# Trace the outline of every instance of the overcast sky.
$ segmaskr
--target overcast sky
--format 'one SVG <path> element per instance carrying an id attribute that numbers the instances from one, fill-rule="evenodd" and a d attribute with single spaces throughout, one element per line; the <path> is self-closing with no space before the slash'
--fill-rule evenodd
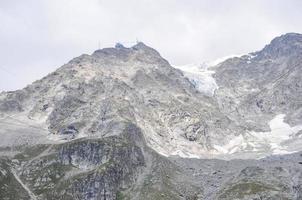
<path id="1" fill-rule="evenodd" d="M 296 0 L 105 0 L 0 0 L 0 90 L 13 90 L 22 88 L 33 81 L 40 78 L 59 67 L 71 59 L 84 53 L 90 54 L 100 46 L 101 48 L 113 46 L 117 42 L 124 43 L 126 47 L 138 39 L 158 50 L 171 64 L 180 65 L 209 61 L 233 54 L 239 54 L 251 52 L 258 50 L 276 36 L 289 32 L 302 32 L 302 0 Z"/>

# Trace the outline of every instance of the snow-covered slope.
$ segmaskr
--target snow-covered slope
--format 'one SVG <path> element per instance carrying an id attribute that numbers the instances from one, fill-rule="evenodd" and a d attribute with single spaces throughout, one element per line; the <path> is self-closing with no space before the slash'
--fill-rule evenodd
<path id="1" fill-rule="evenodd" d="M 218 151 L 223 154 L 234 154 L 238 153 L 241 154 L 244 152 L 248 153 L 249 152 L 257 154 L 259 159 L 267 155 L 276 154 L 288 154 L 296 152 L 302 150 L 302 148 L 293 143 L 298 141 L 302 142 L 302 138 L 297 133 L 302 130 L 302 124 L 292 127 L 288 124 L 284 122 L 285 114 L 279 114 L 274 117 L 268 124 L 270 128 L 270 131 L 264 132 L 248 131 L 236 137 L 230 141 L 227 145 L 221 146 L 214 146 Z"/>
<path id="2" fill-rule="evenodd" d="M 220 110 L 224 112 L 228 117 L 244 127 L 244 131 L 229 139 L 228 143 L 221 145 L 214 145 L 216 151 L 212 154 L 219 154 L 234 157 L 252 157 L 256 158 L 272 154 L 278 154 L 291 153 L 295 151 L 302 151 L 298 144 L 302 143 L 300 136 L 302 121 L 302 109 L 300 104 L 302 97 L 301 67 L 302 59 L 302 38 L 301 34 L 290 33 L 274 39 L 270 44 L 265 46 L 263 50 L 245 55 L 230 56 L 220 59 L 209 64 L 195 65 L 177 66 L 198 90 L 206 95 L 213 96 L 218 103 Z"/>
<path id="3" fill-rule="evenodd" d="M 180 65 L 173 65 L 173 67 L 179 69 L 183 72 L 185 77 L 187 77 L 190 81 L 196 88 L 198 90 L 204 94 L 211 96 L 213 96 L 215 91 L 218 87 L 218 86 L 214 78 L 213 79 L 213 74 L 215 73 L 214 69 L 211 67 L 217 67 L 221 63 L 228 59 L 244 56 L 243 55 L 233 55 L 225 56 L 212 61 L 207 62 L 203 62 L 200 64 L 196 63 L 179 66 Z"/>
<path id="4" fill-rule="evenodd" d="M 212 96 L 213 96 L 215 91 L 218 87 L 212 75 L 216 72 L 211 70 L 208 70 L 208 66 L 204 66 L 196 64 L 189 64 L 191 65 L 177 66 L 172 66 L 174 67 L 181 70 L 184 74 L 185 77 L 187 77 L 197 90 L 207 95 Z"/>

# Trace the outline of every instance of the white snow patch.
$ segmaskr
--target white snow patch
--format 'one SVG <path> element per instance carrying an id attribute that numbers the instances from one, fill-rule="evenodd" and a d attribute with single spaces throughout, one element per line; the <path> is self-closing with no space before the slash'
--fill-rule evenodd
<path id="1" fill-rule="evenodd" d="M 247 63 L 248 64 L 252 63 L 252 61 L 256 56 L 257 58 L 257 54 L 248 54 L 247 57 L 248 55 L 247 60 L 248 58 Z"/>
<path id="2" fill-rule="evenodd" d="M 191 153 L 185 152 L 181 150 L 177 150 L 173 152 L 172 151 L 171 155 L 177 155 L 184 158 L 201 158 L 199 156 Z"/>
<path id="3" fill-rule="evenodd" d="M 247 145 L 242 135 L 238 135 L 240 136 L 237 136 L 231 140 L 230 140 L 228 144 L 222 146 L 216 145 L 214 145 L 214 147 L 218 152 L 219 153 L 226 154 L 230 154 L 234 153 L 238 151 L 243 147 L 246 147 Z"/>
<path id="4" fill-rule="evenodd" d="M 269 144 L 271 149 L 273 152 L 273 154 L 279 154 L 292 153 L 288 151 L 287 151 L 285 146 L 280 143 L 282 143 L 287 140 L 292 139 L 297 132 L 301 130 L 302 130 L 302 125 L 292 127 L 288 124 L 284 122 L 284 120 L 285 114 L 279 114 L 272 120 L 269 123 L 271 130 L 270 132 L 252 132 L 252 135 L 261 140 L 266 141 L 268 145 Z"/>
<path id="5" fill-rule="evenodd" d="M 302 125 L 297 125 L 299 126 L 292 127 L 288 124 L 284 122 L 285 114 L 279 114 L 273 119 L 268 123 L 270 127 L 271 131 L 267 132 L 260 132 L 250 131 L 243 135 L 240 135 L 231 140 L 228 144 L 222 146 L 214 145 L 214 147 L 218 153 L 225 154 L 231 154 L 239 152 L 250 151 L 251 149 L 255 152 L 261 152 L 268 148 L 272 154 L 284 154 L 293 153 L 293 151 L 288 151 L 287 146 L 282 144 L 284 142 L 294 138 L 296 133 L 302 130 Z"/>
<path id="6" fill-rule="evenodd" d="M 194 64 L 189 64 L 191 65 L 179 66 L 174 66 L 174 67 L 183 71 L 185 77 L 187 77 L 191 83 L 195 86 L 197 90 L 207 95 L 212 96 L 217 88 L 218 88 L 218 86 L 215 80 L 212 75 L 216 72 L 215 71 L 209 70 L 208 71 L 207 66 L 196 65 Z"/>
<path id="7" fill-rule="evenodd" d="M 218 65 L 224 61 L 231 58 L 240 57 L 244 55 L 245 54 L 239 54 L 237 55 L 230 55 L 219 58 L 213 61 L 208 61 L 201 64 L 191 64 L 180 66 L 173 65 L 173 67 L 179 69 L 183 72 L 185 77 L 187 77 L 190 81 L 196 88 L 196 89 L 205 94 L 210 96 L 214 96 L 213 95 L 216 89 L 218 89 L 218 86 L 214 78 L 213 79 L 213 74 L 216 72 L 212 70 L 209 70 L 210 67 L 213 67 Z"/>
<path id="8" fill-rule="evenodd" d="M 248 54 L 249 57 L 247 58 L 250 60 L 254 59 L 253 58 L 257 57 L 257 54 Z"/>

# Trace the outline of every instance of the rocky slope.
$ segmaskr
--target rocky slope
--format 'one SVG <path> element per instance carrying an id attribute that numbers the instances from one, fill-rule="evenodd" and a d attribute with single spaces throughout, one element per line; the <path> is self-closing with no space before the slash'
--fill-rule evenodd
<path id="1" fill-rule="evenodd" d="M 107 48 L 95 51 L 92 55 L 83 55 L 72 60 L 54 72 L 21 90 L 0 93 L 0 136 L 0 195 L 2 199 L 85 199 L 89 200 L 108 199 L 276 199 L 300 199 L 302 195 L 301 186 L 301 157 L 299 153 L 274 156 L 269 155 L 300 151 L 301 115 L 301 68 L 302 36 L 298 34 L 287 34 L 274 40 L 262 50 L 245 56 L 229 59 L 212 68 L 215 80 L 211 79 L 211 89 L 206 85 L 209 81 L 195 82 L 204 74 L 185 73 L 172 67 L 158 52 L 142 43 L 129 48 L 118 45 L 114 48 Z M 227 159 L 231 161 L 218 160 L 218 158 Z"/>
<path id="2" fill-rule="evenodd" d="M 124 128 L 125 124 L 132 123 L 143 130 L 148 145 L 164 155 L 198 156 L 215 150 L 214 145 L 223 144 L 239 132 L 241 128 L 219 111 L 217 104 L 213 99 L 199 92 L 190 81 L 186 79 L 180 71 L 175 69 L 153 49 L 140 43 L 130 48 L 126 48 L 121 46 L 99 50 L 90 55 L 83 55 L 71 61 L 46 77 L 19 91 L 3 93 L 0 98 L 0 109 L 5 117 L 13 115 L 22 121 L 29 119 L 32 123 L 38 123 L 53 134 L 52 138 L 77 138 L 94 135 L 101 137 L 119 134 Z"/>
<path id="3" fill-rule="evenodd" d="M 302 81 L 301 77 L 302 71 L 302 34 L 290 33 L 276 38 L 273 40 L 260 51 L 243 56 L 226 60 L 213 68 L 216 72 L 214 76 L 220 88 L 214 93 L 219 103 L 220 110 L 225 113 L 228 113 L 230 118 L 237 121 L 241 121 L 240 124 L 245 124 L 248 133 L 259 136 L 257 133 L 273 133 L 280 138 L 285 137 L 279 141 L 271 141 L 281 148 L 290 151 L 297 151 L 296 147 L 300 142 L 300 136 L 302 128 L 302 103 Z M 261 148 L 267 148 L 266 144 Z"/>
<path id="4" fill-rule="evenodd" d="M 268 45 L 260 51 L 256 52 L 240 57 L 227 60 L 216 67 L 217 71 L 215 77 L 219 85 L 221 86 L 217 92 L 217 96 L 223 98 L 220 108 L 227 111 L 232 111 L 238 115 L 242 115 L 251 120 L 260 114 L 262 116 L 266 115 L 269 117 L 277 113 L 283 113 L 287 115 L 286 120 L 290 125 L 298 125 L 301 121 L 301 95 L 302 91 L 301 87 L 302 83 L 301 77 L 302 63 L 302 34 L 290 33 L 276 38 Z M 262 121 L 256 121 L 257 125 Z M 226 98 L 231 99 L 226 102 Z"/>

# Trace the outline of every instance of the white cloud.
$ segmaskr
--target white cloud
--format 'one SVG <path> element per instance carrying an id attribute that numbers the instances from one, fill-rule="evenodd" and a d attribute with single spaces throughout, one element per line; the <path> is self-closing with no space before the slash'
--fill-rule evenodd
<path id="1" fill-rule="evenodd" d="M 32 81 L 41 77 L 75 57 L 83 53 L 90 53 L 98 48 L 98 42 L 102 47 L 113 46 L 116 41 L 124 43 L 133 42 L 138 39 L 155 48 L 173 64 L 180 65 L 211 60 L 231 54 L 237 54 L 246 53 L 260 49 L 274 37 L 287 32 L 302 32 L 301 12 L 302 2 L 298 0 L 285 1 L 279 0 L 240 0 L 126 0 L 87 0 L 0 0 L 0 11 L 0 90 L 8 90 L 21 88 Z M 2 69 L 4 68 L 16 75 L 10 75 Z"/>

